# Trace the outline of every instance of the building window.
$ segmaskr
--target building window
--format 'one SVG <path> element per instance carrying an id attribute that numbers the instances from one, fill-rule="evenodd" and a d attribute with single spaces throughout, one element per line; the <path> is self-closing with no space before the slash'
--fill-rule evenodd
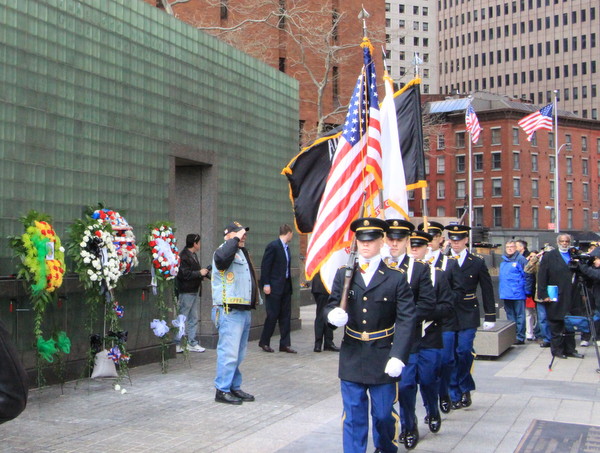
<path id="1" fill-rule="evenodd" d="M 531 171 L 534 172 L 538 172 L 538 155 L 536 154 L 532 154 L 531 157 Z"/>
<path id="2" fill-rule="evenodd" d="M 491 152 L 492 162 L 492 170 L 500 170 L 501 168 L 501 153 L 499 152 L 493 152 L 492 154 Z"/>
<path id="3" fill-rule="evenodd" d="M 494 145 L 500 145 L 501 143 L 501 128 L 492 128 L 491 131 L 491 144 Z"/>
<path id="4" fill-rule="evenodd" d="M 474 163 L 473 167 L 474 171 L 483 171 L 483 154 L 475 154 L 473 155 L 474 159 Z M 600 148 L 599 151 L 600 153 Z"/>
<path id="5" fill-rule="evenodd" d="M 516 228 L 520 228 L 520 207 L 518 206 L 514 206 L 513 209 L 513 227 Z"/>
<path id="6" fill-rule="evenodd" d="M 464 180 L 462 181 L 456 181 L 456 199 L 462 199 L 466 198 L 466 184 Z"/>
<path id="7" fill-rule="evenodd" d="M 566 173 L 567 175 L 571 175 L 573 174 L 573 170 L 572 157 L 567 157 L 566 160 Z"/>
<path id="8" fill-rule="evenodd" d="M 497 178 L 493 179 L 492 180 L 492 196 L 495 197 L 500 197 L 502 194 L 502 183 L 501 179 Z"/>
<path id="9" fill-rule="evenodd" d="M 521 196 L 520 191 L 520 187 L 521 187 L 519 178 L 513 178 L 513 196 L 515 197 L 519 197 Z"/>
<path id="10" fill-rule="evenodd" d="M 538 229 L 539 227 L 539 212 L 537 207 L 532 207 L 532 228 L 534 229 Z"/>
<path id="11" fill-rule="evenodd" d="M 512 144 L 515 145 L 519 145 L 519 129 L 517 128 L 513 128 L 512 131 Z"/>
<path id="12" fill-rule="evenodd" d="M 445 149 L 445 138 L 443 134 L 439 134 L 438 136 L 437 134 L 437 149 L 440 150 Z"/>
<path id="13" fill-rule="evenodd" d="M 589 230 L 589 211 L 588 209 L 584 209 L 583 212 L 583 229 L 585 230 Z"/>
<path id="14" fill-rule="evenodd" d="M 586 136 L 582 136 L 581 139 L 581 151 L 583 152 L 587 152 L 588 150 L 588 143 L 587 138 Z"/>
<path id="15" fill-rule="evenodd" d="M 569 201 L 573 200 L 573 183 L 569 181 L 566 185 L 567 187 L 567 200 L 569 200 Z"/>
<path id="16" fill-rule="evenodd" d="M 589 170 L 588 159 L 582 159 L 582 175 L 587 176 L 589 175 Z"/>
<path id="17" fill-rule="evenodd" d="M 438 206 L 437 209 L 437 216 L 440 217 L 445 217 L 446 213 L 445 208 L 444 206 Z"/>
<path id="18" fill-rule="evenodd" d="M 570 151 L 572 148 L 572 138 L 570 134 L 566 134 L 565 137 L 566 147 L 564 148 L 568 151 Z"/>
<path id="19" fill-rule="evenodd" d="M 478 179 L 473 181 L 474 186 L 473 191 L 473 196 L 476 198 L 483 198 L 483 181 L 482 179 Z"/>
<path id="20" fill-rule="evenodd" d="M 520 170 L 520 152 L 516 151 L 513 151 L 513 170 Z"/>
<path id="21" fill-rule="evenodd" d="M 437 199 L 445 199 L 445 181 L 441 180 L 440 180 L 436 182 L 436 193 Z"/>
<path id="22" fill-rule="evenodd" d="M 555 157 L 554 155 L 550 155 L 549 158 L 549 171 L 550 173 L 554 173 L 555 171 Z"/>
<path id="23" fill-rule="evenodd" d="M 465 148 L 465 132 L 457 132 L 455 135 L 456 148 Z"/>
<path id="24" fill-rule="evenodd" d="M 554 143 L 555 143 L 554 137 L 554 133 L 550 132 L 548 134 L 548 147 L 553 149 L 555 147 Z"/>
<path id="25" fill-rule="evenodd" d="M 597 141 L 597 153 L 599 153 L 600 155 L 600 138 L 598 138 Z"/>
<path id="26" fill-rule="evenodd" d="M 456 156 L 456 172 L 459 173 L 464 173 L 466 169 L 466 160 L 465 155 L 460 155 Z"/>
<path id="27" fill-rule="evenodd" d="M 473 210 L 473 225 L 479 227 L 483 226 L 483 208 L 481 207 L 474 207 Z"/>
<path id="28" fill-rule="evenodd" d="M 573 211 L 570 207 L 567 211 L 567 227 L 568 229 L 572 229 L 573 227 Z"/>
<path id="29" fill-rule="evenodd" d="M 531 180 L 531 185 L 532 198 L 538 198 L 539 196 L 539 181 L 537 180 Z"/>
<path id="30" fill-rule="evenodd" d="M 493 208 L 492 206 L 493 223 L 493 227 L 497 228 L 502 227 L 502 207 L 494 206 Z"/>
<path id="31" fill-rule="evenodd" d="M 437 159 L 437 173 L 440 174 L 444 174 L 445 172 L 445 157 L 443 156 L 438 156 Z"/>
<path id="32" fill-rule="evenodd" d="M 589 185 L 587 182 L 582 184 L 582 195 L 583 201 L 589 201 Z"/>

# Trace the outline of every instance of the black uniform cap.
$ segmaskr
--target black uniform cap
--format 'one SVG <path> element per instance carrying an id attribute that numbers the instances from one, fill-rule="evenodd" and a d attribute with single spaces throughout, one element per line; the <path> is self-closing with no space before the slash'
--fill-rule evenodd
<path id="1" fill-rule="evenodd" d="M 414 225 L 410 222 L 403 219 L 388 219 L 386 221 L 389 227 L 389 230 L 386 236 L 391 239 L 402 239 L 410 235 L 415 229 Z"/>
<path id="2" fill-rule="evenodd" d="M 438 222 L 434 221 L 428 221 L 428 232 L 432 234 L 433 235 L 442 234 L 445 226 Z M 417 228 L 417 230 L 424 231 L 424 223 L 420 223 Z"/>
<path id="3" fill-rule="evenodd" d="M 465 225 L 459 225 L 453 224 L 445 226 L 445 228 L 448 232 L 449 239 L 454 240 L 460 240 L 464 238 L 469 236 L 470 227 Z"/>
<path id="4" fill-rule="evenodd" d="M 378 218 L 364 217 L 365 218 L 360 218 L 352 222 L 350 227 L 351 231 L 355 232 L 357 240 L 366 241 L 374 240 L 383 237 L 385 232 L 388 230 L 388 224 L 383 220 Z"/>
<path id="5" fill-rule="evenodd" d="M 423 231 L 416 231 L 411 233 L 410 239 L 410 243 L 411 247 L 419 247 L 424 245 L 428 245 L 431 241 L 433 237 L 431 234 Z"/>

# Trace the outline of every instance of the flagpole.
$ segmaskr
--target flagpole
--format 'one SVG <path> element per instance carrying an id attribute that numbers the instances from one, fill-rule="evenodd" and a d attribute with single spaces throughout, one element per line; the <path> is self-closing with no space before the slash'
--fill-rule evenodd
<path id="1" fill-rule="evenodd" d="M 560 233 L 560 215 L 559 192 L 559 148 L 558 143 L 559 139 L 558 132 L 558 117 L 557 100 L 558 90 L 554 90 L 554 103 L 553 107 L 554 111 L 554 115 L 555 155 L 555 179 L 554 183 L 555 191 L 555 233 Z"/>
<path id="2" fill-rule="evenodd" d="M 472 252 L 472 240 L 473 236 L 472 232 L 473 222 L 472 223 L 473 215 L 473 197 L 472 192 L 473 186 L 472 163 L 472 135 L 470 130 L 468 133 L 469 135 L 468 140 L 469 144 L 468 153 L 468 214 L 469 222 L 468 220 L 469 230 L 469 252 Z M 472 96 L 468 96 L 468 101 L 470 106 L 472 100 Z"/>

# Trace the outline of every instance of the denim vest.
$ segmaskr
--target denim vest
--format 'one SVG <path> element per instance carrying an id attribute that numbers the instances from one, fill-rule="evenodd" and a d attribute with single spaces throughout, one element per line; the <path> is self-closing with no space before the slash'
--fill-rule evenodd
<path id="1" fill-rule="evenodd" d="M 232 305 L 243 306 L 250 307 L 252 298 L 252 279 L 249 264 L 242 252 L 238 251 L 233 261 L 227 270 L 223 271 L 218 271 L 213 257 L 213 272 L 211 281 L 212 291 L 213 305 Z"/>

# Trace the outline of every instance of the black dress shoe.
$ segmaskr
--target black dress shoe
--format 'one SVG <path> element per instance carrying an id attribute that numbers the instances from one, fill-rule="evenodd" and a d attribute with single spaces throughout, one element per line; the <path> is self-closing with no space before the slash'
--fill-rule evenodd
<path id="1" fill-rule="evenodd" d="M 542 342 L 541 344 L 540 342 L 540 347 L 543 348 L 547 348 L 551 347 L 551 343 L 549 342 Z"/>
<path id="2" fill-rule="evenodd" d="M 332 343 L 332 344 L 325 345 L 324 348 L 325 351 L 339 352 L 340 350 L 340 348 L 336 346 L 336 345 Z"/>
<path id="3" fill-rule="evenodd" d="M 561 359 L 566 359 L 569 357 L 565 354 L 558 354 L 554 356 L 557 357 Z"/>
<path id="4" fill-rule="evenodd" d="M 315 345 L 313 351 L 316 352 L 320 353 L 322 351 L 322 347 L 319 345 Z"/>
<path id="5" fill-rule="evenodd" d="M 444 413 L 449 413 L 451 409 L 451 402 L 449 396 L 444 396 L 446 397 L 440 397 L 440 403 L 439 401 L 440 410 Z"/>
<path id="6" fill-rule="evenodd" d="M 522 340 L 518 340 L 514 342 L 513 345 L 523 345 L 526 343 Z"/>
<path id="7" fill-rule="evenodd" d="M 405 445 L 407 432 L 405 431 L 401 431 L 400 435 L 398 440 L 400 444 Z"/>
<path id="8" fill-rule="evenodd" d="M 288 346 L 286 347 L 280 347 L 279 350 L 281 352 L 291 353 L 296 354 L 297 352 L 297 351 Z"/>
<path id="9" fill-rule="evenodd" d="M 405 448 L 408 449 L 413 449 L 417 446 L 419 439 L 419 433 L 417 428 L 415 426 L 415 429 L 406 433 L 405 443 Z"/>
<path id="10" fill-rule="evenodd" d="M 470 392 L 466 392 L 462 394 L 461 399 L 461 403 L 463 407 L 467 407 L 471 406 L 472 402 L 470 394 Z"/>
<path id="11" fill-rule="evenodd" d="M 585 355 L 575 352 L 571 353 L 565 355 L 568 357 L 577 358 L 583 359 Z"/>
<path id="12" fill-rule="evenodd" d="M 457 410 L 463 408 L 462 402 L 461 401 L 457 401 L 455 402 L 451 402 L 451 409 L 453 410 Z"/>
<path id="13" fill-rule="evenodd" d="M 239 398 L 244 402 L 251 402 L 255 401 L 255 397 L 252 395 L 239 389 L 240 390 L 235 390 L 231 389 L 231 394 L 238 398 Z"/>
<path id="14" fill-rule="evenodd" d="M 429 429 L 432 433 L 436 433 L 440 430 L 441 426 L 441 418 L 438 414 L 437 416 L 432 416 L 428 417 L 428 423 Z"/>
<path id="15" fill-rule="evenodd" d="M 242 399 L 234 395 L 230 392 L 224 392 L 216 389 L 216 393 L 215 400 L 217 402 L 235 405 L 241 405 L 242 403 Z"/>
<path id="16" fill-rule="evenodd" d="M 268 345 L 263 345 L 259 344 L 259 347 L 264 351 L 269 353 L 273 353 L 275 351 Z"/>

